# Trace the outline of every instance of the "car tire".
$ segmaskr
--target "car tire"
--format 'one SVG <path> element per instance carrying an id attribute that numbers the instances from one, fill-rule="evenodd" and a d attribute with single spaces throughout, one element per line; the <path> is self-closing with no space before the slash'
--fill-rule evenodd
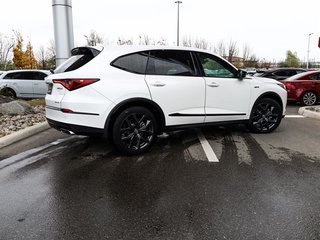
<path id="1" fill-rule="evenodd" d="M 268 98 L 264 98 L 262 99 L 257 101 L 254 105 L 251 112 L 249 122 L 249 128 L 252 132 L 257 133 L 269 133 L 275 130 L 279 125 L 282 119 L 282 109 L 279 103 L 276 101 L 272 99 Z"/>
<path id="2" fill-rule="evenodd" d="M 306 91 L 308 92 L 303 93 L 301 97 L 301 104 L 305 106 L 310 106 L 314 105 L 318 103 L 318 98 L 316 94 L 317 93 L 315 93 L 311 91 Z"/>
<path id="3" fill-rule="evenodd" d="M 10 88 L 3 88 L 3 90 L 2 88 L 0 92 L 1 94 L 2 95 L 3 95 L 7 97 L 9 97 L 13 99 L 16 99 L 16 94 L 14 90 Z"/>
<path id="4" fill-rule="evenodd" d="M 134 155 L 143 153 L 149 150 L 152 146 L 156 139 L 157 135 L 157 123 L 153 113 L 149 110 L 143 107 L 136 106 L 128 108 L 120 113 L 116 118 L 113 126 L 112 135 L 113 141 L 116 148 L 122 153 L 129 155 Z"/>

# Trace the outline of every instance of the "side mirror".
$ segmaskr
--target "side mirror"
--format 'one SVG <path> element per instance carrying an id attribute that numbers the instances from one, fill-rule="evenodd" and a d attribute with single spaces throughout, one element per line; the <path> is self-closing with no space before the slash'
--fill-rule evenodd
<path id="1" fill-rule="evenodd" d="M 247 72 L 242 70 L 238 70 L 237 74 L 237 78 L 240 80 L 242 80 L 246 77 L 247 73 Z"/>

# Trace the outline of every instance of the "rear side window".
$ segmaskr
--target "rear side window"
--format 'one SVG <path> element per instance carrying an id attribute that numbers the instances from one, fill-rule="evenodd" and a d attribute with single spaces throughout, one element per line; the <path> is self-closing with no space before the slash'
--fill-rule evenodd
<path id="1" fill-rule="evenodd" d="M 128 55 L 122 56 L 113 61 L 111 64 L 113 66 L 126 71 L 139 74 L 145 74 L 148 58 L 148 53 L 146 52 L 138 52 L 140 53 L 135 53 Z"/>
<path id="2" fill-rule="evenodd" d="M 15 77 L 18 77 L 17 73 L 9 73 L 5 75 L 4 78 L 5 79 L 18 79 Z"/>
<path id="3" fill-rule="evenodd" d="M 320 74 L 316 74 L 312 76 L 310 76 L 310 79 L 315 80 L 320 80 Z"/>
<path id="4" fill-rule="evenodd" d="M 168 50 L 156 50 L 154 51 L 150 51 L 149 59 L 146 74 L 153 75 L 165 75 L 186 76 L 195 76 L 196 74 L 194 65 L 190 51 Z"/>
<path id="5" fill-rule="evenodd" d="M 26 80 L 44 80 L 44 78 L 48 75 L 42 72 L 38 72 L 28 71 L 26 72 L 20 72 L 10 73 L 5 76 L 4 79 L 9 79 Z"/>
<path id="6" fill-rule="evenodd" d="M 80 47 L 72 50 L 71 53 L 72 56 L 67 60 L 57 67 L 54 71 L 54 73 L 60 73 L 72 71 L 77 69 L 83 66 L 90 61 L 100 53 L 100 51 L 96 49 L 87 47 Z"/>

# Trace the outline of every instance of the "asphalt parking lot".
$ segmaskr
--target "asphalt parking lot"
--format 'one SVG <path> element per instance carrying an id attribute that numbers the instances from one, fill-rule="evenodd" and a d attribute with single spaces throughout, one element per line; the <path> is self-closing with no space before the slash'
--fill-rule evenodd
<path id="1" fill-rule="evenodd" d="M 69 136 L 50 130 L 5 148 L 0 151 L 0 239 L 320 239 L 320 121 L 299 116 L 297 112 L 299 106 L 288 105 L 287 116 L 276 131 L 270 134 L 251 134 L 242 125 L 230 126 L 219 126 L 175 132 L 160 136 L 152 151 L 141 156 L 129 157 L 119 156 L 108 141 L 83 137 Z"/>

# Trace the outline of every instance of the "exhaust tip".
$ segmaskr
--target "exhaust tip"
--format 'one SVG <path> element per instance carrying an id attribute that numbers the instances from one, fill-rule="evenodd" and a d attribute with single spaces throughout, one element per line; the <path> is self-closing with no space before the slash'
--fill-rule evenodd
<path id="1" fill-rule="evenodd" d="M 61 132 L 71 135 L 74 135 L 75 133 L 69 130 L 65 129 L 60 129 Z"/>

